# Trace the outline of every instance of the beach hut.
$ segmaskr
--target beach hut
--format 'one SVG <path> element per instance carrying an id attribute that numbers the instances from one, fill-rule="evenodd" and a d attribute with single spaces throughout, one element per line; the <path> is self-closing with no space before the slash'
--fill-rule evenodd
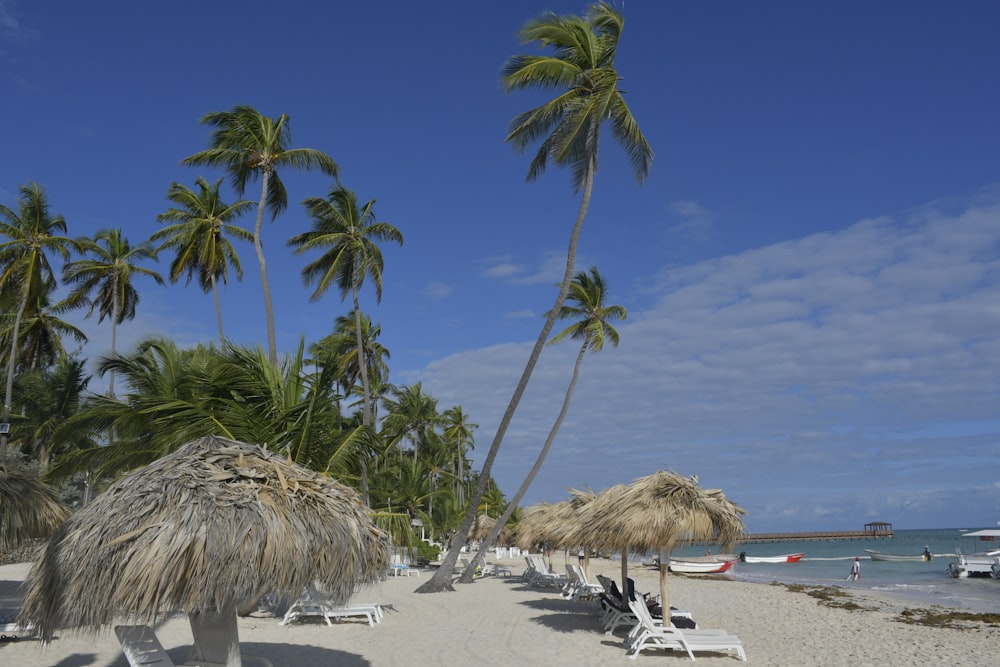
<path id="1" fill-rule="evenodd" d="M 43 482 L 32 472 L 16 464 L 8 462 L 0 462 L 0 551 L 16 547 L 29 540 L 48 537 L 69 517 L 69 511 L 59 500 L 54 490 Z"/>
<path id="2" fill-rule="evenodd" d="M 731 546 L 742 536 L 744 529 L 742 518 L 746 511 L 727 499 L 720 489 L 705 490 L 698 485 L 696 477 L 687 478 L 671 471 L 660 471 L 636 480 L 626 487 L 615 487 L 599 494 L 587 507 L 581 529 L 592 533 L 592 544 L 622 550 L 623 592 L 627 591 L 626 564 L 628 550 L 639 552 L 659 551 L 659 563 L 661 606 L 669 610 L 668 579 L 669 553 L 678 545 L 695 541 L 709 541 Z"/>
<path id="3" fill-rule="evenodd" d="M 268 592 L 297 597 L 307 585 L 316 584 L 335 603 L 346 603 L 358 585 L 373 581 L 388 567 L 388 540 L 372 522 L 357 492 L 333 480 L 297 465 L 261 447 L 212 436 L 197 440 L 121 479 L 64 524 L 50 540 L 27 576 L 27 591 L 19 620 L 36 628 L 43 641 L 50 641 L 58 627 L 95 632 L 124 615 L 151 624 L 162 614 L 180 610 L 188 614 L 195 639 L 192 659 L 238 667 L 241 663 L 236 625 L 237 609 L 254 605 Z M 212 636 L 216 654 L 201 641 Z"/>

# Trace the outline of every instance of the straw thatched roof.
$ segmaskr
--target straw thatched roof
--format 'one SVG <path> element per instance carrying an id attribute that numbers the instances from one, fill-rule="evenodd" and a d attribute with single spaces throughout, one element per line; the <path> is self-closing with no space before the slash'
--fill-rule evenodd
<path id="1" fill-rule="evenodd" d="M 487 538 L 496 525 L 497 519 L 489 516 L 488 514 L 484 514 L 476 516 L 475 520 L 470 529 L 466 539 L 473 540 L 483 540 Z"/>
<path id="2" fill-rule="evenodd" d="M 67 521 L 48 543 L 31 570 L 20 620 L 36 627 L 44 640 L 50 639 L 55 628 L 66 627 L 96 631 L 121 613 L 152 623 L 160 612 L 234 609 L 269 592 L 296 596 L 313 581 L 336 601 L 346 602 L 358 584 L 373 581 L 389 564 L 385 536 L 375 527 L 357 493 L 344 485 L 288 461 L 261 447 L 209 436 L 193 442 L 116 482 L 90 505 Z"/>
<path id="3" fill-rule="evenodd" d="M 547 503 L 541 503 L 524 508 L 522 515 L 513 532 L 512 539 L 515 544 L 523 549 L 531 549 L 543 544 L 559 547 L 559 532 L 564 524 L 571 516 L 573 511 L 569 500 L 553 504 Z"/>
<path id="4" fill-rule="evenodd" d="M 705 490 L 698 485 L 697 478 L 687 478 L 671 471 L 659 471 L 653 474 L 636 480 L 615 497 L 599 498 L 592 503 L 594 515 L 589 527 L 597 534 L 597 544 L 636 551 L 671 550 L 677 545 L 694 541 L 712 541 L 733 545 L 742 535 L 744 510 L 727 499 L 720 489 Z"/>
<path id="5" fill-rule="evenodd" d="M 59 500 L 54 490 L 43 482 L 33 473 L 15 464 L 0 462 L 0 550 L 7 550 L 31 539 L 48 537 L 69 517 L 69 511 Z"/>

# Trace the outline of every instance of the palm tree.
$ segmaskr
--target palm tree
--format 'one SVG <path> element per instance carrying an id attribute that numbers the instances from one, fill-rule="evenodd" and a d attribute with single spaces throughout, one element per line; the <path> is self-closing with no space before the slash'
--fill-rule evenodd
<path id="1" fill-rule="evenodd" d="M 577 242 L 589 204 L 597 170 L 600 129 L 604 121 L 609 121 L 612 134 L 628 154 L 638 181 L 644 180 L 652 160 L 652 151 L 618 88 L 619 77 L 614 61 L 624 22 L 623 15 L 606 1 L 590 5 L 585 16 L 560 16 L 549 12 L 524 24 L 519 35 L 523 43 L 537 43 L 541 48 L 553 47 L 553 55 L 518 55 L 509 59 L 502 70 L 502 84 L 507 91 L 535 88 L 556 89 L 560 91 L 554 99 L 513 119 L 507 141 L 522 152 L 538 139 L 542 142 L 528 170 L 528 181 L 540 176 L 551 158 L 557 165 L 570 167 L 574 192 L 583 194 L 570 239 L 565 270 L 557 298 L 538 336 L 484 461 L 480 480 L 476 487 L 459 536 L 467 534 L 475 518 L 474 514 L 500 446 L 568 291 L 574 271 Z M 459 550 L 452 549 L 432 579 L 418 588 L 417 592 L 437 592 L 451 589 L 451 578 Z"/>
<path id="2" fill-rule="evenodd" d="M 227 285 L 229 267 L 232 266 L 238 280 L 242 280 L 243 273 L 238 254 L 227 236 L 243 241 L 253 241 L 253 233 L 231 223 L 254 205 L 252 201 L 242 199 L 230 205 L 223 201 L 219 191 L 222 179 L 210 184 L 201 176 L 195 180 L 198 192 L 176 182 L 172 184 L 165 197 L 176 205 L 156 217 L 161 222 L 173 223 L 151 235 L 150 241 L 164 240 L 156 252 L 169 248 L 175 249 L 176 255 L 170 266 L 169 280 L 174 283 L 186 273 L 186 285 L 197 272 L 199 285 L 205 293 L 212 292 L 215 305 L 220 342 L 224 342 L 221 308 L 218 291 L 218 280 Z"/>
<path id="3" fill-rule="evenodd" d="M 70 337 L 81 344 L 87 342 L 87 337 L 81 329 L 57 317 L 69 307 L 64 301 L 53 306 L 49 304 L 50 294 L 41 294 L 35 304 L 26 309 L 21 324 L 18 361 L 18 368 L 27 371 L 31 371 L 49 366 L 68 354 L 63 342 L 63 337 Z M 0 326 L 0 345 L 6 348 L 13 330 L 13 317 L 11 317 L 9 326 L 5 320 Z"/>
<path id="4" fill-rule="evenodd" d="M 47 293 L 57 282 L 46 252 L 53 252 L 67 260 L 74 245 L 74 240 L 59 234 L 66 232 L 66 220 L 60 215 L 52 216 L 49 211 L 48 201 L 41 187 L 35 182 L 20 187 L 17 212 L 0 204 L 0 235 L 9 239 L 0 243 L 0 292 L 15 290 L 21 292 L 10 338 L 10 351 L 8 356 L 6 386 L 1 424 L 9 424 L 20 327 L 26 309 L 32 301 Z M 0 459 L 5 458 L 8 438 L 7 432 L 0 432 Z"/>
<path id="5" fill-rule="evenodd" d="M 23 437 L 19 439 L 22 452 L 35 458 L 43 469 L 47 468 L 52 458 L 66 449 L 96 446 L 83 430 L 63 432 L 58 439 L 55 434 L 59 426 L 78 412 L 82 396 L 90 379 L 85 370 L 86 361 L 70 356 L 63 356 L 50 367 L 33 371 L 18 378 L 18 391 L 27 406 Z"/>
<path id="6" fill-rule="evenodd" d="M 132 247 L 120 229 L 100 230 L 93 239 L 81 238 L 76 240 L 83 254 L 91 257 L 67 263 L 63 269 L 63 277 L 66 284 L 77 285 L 66 299 L 71 306 L 89 304 L 87 318 L 97 309 L 99 314 L 99 323 L 109 316 L 112 326 L 111 353 L 116 354 L 116 326 L 135 317 L 139 295 L 133 284 L 134 276 L 148 276 L 161 286 L 166 284 L 158 272 L 139 266 L 138 261 L 149 260 L 157 261 L 156 252 L 147 241 Z M 109 395 L 114 397 L 114 372 L 109 377 Z"/>
<path id="7" fill-rule="evenodd" d="M 423 392 L 422 383 L 407 385 L 393 391 L 394 398 L 382 399 L 388 411 L 382 422 L 382 430 L 390 443 L 397 443 L 408 437 L 413 447 L 413 466 L 417 464 L 420 443 L 428 441 L 430 431 L 442 421 L 437 410 L 437 399 Z"/>
<path id="8" fill-rule="evenodd" d="M 507 521 L 526 493 L 543 465 L 556 435 L 567 413 L 586 351 L 598 352 L 602 350 L 606 341 L 617 347 L 620 339 L 619 333 L 607 320 L 624 320 L 627 314 L 626 308 L 618 305 L 606 306 L 607 285 L 595 267 L 591 267 L 590 273 L 580 272 L 574 277 L 567 299 L 573 305 L 564 305 L 559 314 L 560 319 L 580 318 L 575 323 L 553 337 L 549 344 L 559 342 L 568 337 L 581 341 L 572 376 L 560 411 L 530 471 L 498 520 L 496 525 L 482 545 L 468 572 L 472 570 L 485 555 L 486 550 L 493 545 Z M 470 583 L 473 579 L 462 574 L 461 583 Z"/>
<path id="9" fill-rule="evenodd" d="M 287 194 L 278 172 L 278 168 L 287 167 L 309 170 L 316 168 L 329 175 L 336 177 L 339 168 L 329 155 L 314 149 L 289 147 L 291 139 L 289 117 L 284 113 L 276 119 L 264 116 L 250 105 L 239 105 L 228 111 L 210 112 L 199 121 L 216 128 L 211 135 L 210 148 L 183 159 L 181 164 L 223 167 L 228 171 L 233 186 L 239 195 L 243 195 L 248 181 L 261 180 L 261 189 L 253 235 L 253 243 L 259 262 L 266 317 L 269 358 L 272 364 L 277 364 L 277 349 L 273 307 L 261 237 L 264 208 L 271 210 L 272 220 L 287 207 Z"/>
<path id="10" fill-rule="evenodd" d="M 474 450 L 474 440 L 472 431 L 480 425 L 469 422 L 469 416 L 463 410 L 461 406 L 454 406 L 443 412 L 442 417 L 444 430 L 443 434 L 446 439 L 455 449 L 455 471 L 456 489 L 460 506 L 464 504 L 464 494 L 465 472 L 464 467 L 466 447 Z"/>
<path id="11" fill-rule="evenodd" d="M 305 266 L 301 274 L 307 284 L 317 283 L 310 300 L 316 301 L 334 284 L 339 286 L 342 301 L 350 294 L 352 298 L 359 368 L 363 392 L 363 423 L 368 426 L 372 425 L 368 369 L 365 354 L 359 298 L 359 291 L 367 277 L 371 277 L 378 304 L 382 296 L 383 257 L 377 241 L 393 241 L 403 245 L 402 233 L 389 223 L 377 221 L 374 209 L 375 199 L 359 206 L 355 193 L 339 185 L 333 188 L 326 199 L 309 197 L 303 203 L 313 220 L 312 230 L 289 239 L 288 245 L 295 247 L 298 254 L 317 248 L 326 250 L 321 256 Z"/>

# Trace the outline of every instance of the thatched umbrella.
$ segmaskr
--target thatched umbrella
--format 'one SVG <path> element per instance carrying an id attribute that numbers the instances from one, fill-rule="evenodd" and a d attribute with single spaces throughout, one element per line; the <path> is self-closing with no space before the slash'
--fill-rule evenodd
<path id="1" fill-rule="evenodd" d="M 59 500 L 54 490 L 43 482 L 33 473 L 15 464 L 0 462 L 0 551 L 15 547 L 31 539 L 49 537 L 69 516 L 69 511 Z"/>
<path id="2" fill-rule="evenodd" d="M 570 501 L 562 501 L 554 504 L 542 503 L 525 508 L 515 530 L 514 537 L 515 544 L 524 549 L 529 549 L 540 544 L 544 544 L 554 548 L 567 545 L 561 537 L 567 525 L 573 520 L 573 508 Z M 552 569 L 551 556 L 549 553 L 547 565 Z"/>
<path id="3" fill-rule="evenodd" d="M 628 488 L 625 484 L 618 484 L 608 488 L 588 498 L 586 495 L 578 495 L 572 502 L 576 501 L 576 509 L 573 523 L 566 523 L 566 529 L 562 536 L 566 541 L 604 549 L 621 550 L 621 573 L 622 591 L 627 592 L 627 563 L 628 545 L 623 546 L 613 540 L 608 539 L 610 535 L 595 528 L 601 520 L 615 511 L 622 496 Z"/>
<path id="4" fill-rule="evenodd" d="M 733 544 L 742 536 L 744 528 L 742 520 L 745 511 L 727 499 L 720 489 L 706 490 L 699 486 L 695 477 L 687 478 L 670 471 L 661 471 L 636 480 L 615 498 L 599 498 L 589 505 L 594 509 L 594 520 L 591 526 L 601 544 L 622 549 L 625 561 L 625 550 L 647 551 L 655 550 L 660 552 L 660 578 L 661 604 L 664 610 L 669 609 L 667 578 L 669 554 L 676 545 L 696 541 L 714 541 L 728 546 Z"/>
<path id="5" fill-rule="evenodd" d="M 261 447 L 210 436 L 195 441 L 116 482 L 96 500 L 65 523 L 52 538 L 32 568 L 20 620 L 37 628 L 43 640 L 50 641 L 56 628 L 65 627 L 95 632 L 121 614 L 152 624 L 159 614 L 176 610 L 187 612 L 192 620 L 195 658 L 240 666 L 236 619 L 237 608 L 255 602 L 268 592 L 297 596 L 310 583 L 322 588 L 335 603 L 347 602 L 357 585 L 373 581 L 388 566 L 388 544 L 354 490 L 285 459 Z M 209 627 L 226 635 L 226 656 L 206 656 L 198 638 Z"/>
<path id="6" fill-rule="evenodd" d="M 497 519 L 486 514 L 477 516 L 467 536 L 467 540 L 482 540 L 489 536 L 496 524 Z"/>

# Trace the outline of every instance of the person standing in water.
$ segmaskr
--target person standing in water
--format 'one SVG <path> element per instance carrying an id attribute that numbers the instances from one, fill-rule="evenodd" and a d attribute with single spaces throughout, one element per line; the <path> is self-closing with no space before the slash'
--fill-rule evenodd
<path id="1" fill-rule="evenodd" d="M 856 581 L 861 579 L 860 568 L 860 558 L 856 557 L 854 562 L 852 566 L 850 575 L 848 576 L 848 580 L 852 580 Z"/>

